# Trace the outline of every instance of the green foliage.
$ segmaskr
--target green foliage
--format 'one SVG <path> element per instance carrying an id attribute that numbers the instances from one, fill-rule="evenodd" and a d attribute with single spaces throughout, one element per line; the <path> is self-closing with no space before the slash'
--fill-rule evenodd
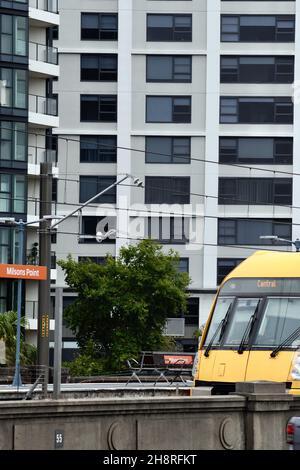
<path id="1" fill-rule="evenodd" d="M 6 358 L 6 363 L 9 367 L 15 365 L 16 343 L 17 321 L 17 313 L 14 311 L 9 311 L 0 315 L 0 340 L 3 340 L 5 344 Z M 37 351 L 35 346 L 25 343 L 23 334 L 21 331 L 20 354 L 20 361 L 21 365 L 31 365 L 36 363 Z M 26 327 L 26 322 L 25 317 L 21 317 L 21 325 L 23 328 Z"/>
<path id="2" fill-rule="evenodd" d="M 67 308 L 65 316 L 66 323 L 74 333 L 83 352 L 89 339 L 95 346 L 97 354 L 104 353 L 108 360 L 107 367 L 112 370 L 120 369 L 128 357 L 137 357 L 141 350 L 160 350 L 164 342 L 162 333 L 167 317 L 174 317 L 186 309 L 187 294 L 186 289 L 189 283 L 189 278 L 187 274 L 178 272 L 179 256 L 171 249 L 167 254 L 163 253 L 160 245 L 150 240 L 144 240 L 137 245 L 132 245 L 122 248 L 117 259 L 108 256 L 104 265 L 98 265 L 92 262 L 77 263 L 69 256 L 67 260 L 58 262 L 66 273 L 66 281 L 70 287 L 78 293 L 78 297 L 74 303 Z"/>
<path id="3" fill-rule="evenodd" d="M 98 375 L 102 373 L 105 369 L 105 362 L 103 358 L 96 358 L 97 354 L 94 343 L 90 339 L 86 346 L 82 351 L 80 355 L 73 361 L 64 363 L 64 364 L 69 370 L 70 376 L 89 376 Z"/>

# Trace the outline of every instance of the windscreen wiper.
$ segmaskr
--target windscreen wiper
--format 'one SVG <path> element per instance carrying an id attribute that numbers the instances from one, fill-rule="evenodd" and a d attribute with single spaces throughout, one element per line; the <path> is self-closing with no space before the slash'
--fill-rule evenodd
<path id="1" fill-rule="evenodd" d="M 281 350 L 286 346 L 287 346 L 296 339 L 300 336 L 300 327 L 299 327 L 292 333 L 280 344 L 271 352 L 270 357 L 274 358 L 279 352 Z"/>
<path id="2" fill-rule="evenodd" d="M 220 323 L 219 324 L 215 332 L 205 350 L 204 354 L 205 358 L 209 356 L 209 352 L 211 349 L 213 345 L 214 341 L 220 331 L 219 340 L 220 340 L 224 333 L 228 319 L 232 304 L 230 304 L 224 317 Z"/>
<path id="3" fill-rule="evenodd" d="M 249 340 L 250 335 L 254 325 L 257 319 L 257 314 L 261 300 L 257 304 L 257 305 L 254 312 L 251 316 L 248 322 L 244 333 L 239 346 L 238 349 L 238 354 L 243 354 L 245 348 L 246 342 L 246 340 Z"/>

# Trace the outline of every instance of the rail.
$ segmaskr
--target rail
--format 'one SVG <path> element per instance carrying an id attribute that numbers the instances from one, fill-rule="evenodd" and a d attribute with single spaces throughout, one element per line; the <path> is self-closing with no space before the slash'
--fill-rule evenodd
<path id="1" fill-rule="evenodd" d="M 29 95 L 29 111 L 35 113 L 54 116 L 58 116 L 58 111 L 57 100 L 56 98 L 52 98 L 34 95 Z"/>
<path id="2" fill-rule="evenodd" d="M 52 47 L 37 43 L 33 42 L 29 42 L 29 57 L 30 59 L 38 61 L 55 65 L 58 65 L 58 50 L 56 47 Z"/>
<path id="3" fill-rule="evenodd" d="M 29 0 L 29 7 L 34 8 L 40 10 L 46 11 L 52 13 L 58 13 L 58 0 Z"/>

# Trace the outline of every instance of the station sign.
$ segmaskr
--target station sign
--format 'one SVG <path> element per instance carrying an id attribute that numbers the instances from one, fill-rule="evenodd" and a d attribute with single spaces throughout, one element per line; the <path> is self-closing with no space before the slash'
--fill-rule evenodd
<path id="1" fill-rule="evenodd" d="M 40 281 L 47 280 L 47 267 L 43 266 L 28 265 L 6 264 L 0 264 L 0 278 L 32 280 Z"/>

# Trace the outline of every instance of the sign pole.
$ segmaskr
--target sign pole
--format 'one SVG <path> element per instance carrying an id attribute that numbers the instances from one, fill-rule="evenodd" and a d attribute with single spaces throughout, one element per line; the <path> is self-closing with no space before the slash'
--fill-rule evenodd
<path id="1" fill-rule="evenodd" d="M 16 345 L 15 368 L 15 373 L 12 385 L 18 388 L 22 385 L 20 369 L 20 363 L 21 329 L 21 318 L 22 296 L 22 279 L 18 279 L 17 305 L 17 324 Z M 22 264 L 23 260 L 24 252 L 23 254 L 24 246 L 24 231 L 25 225 L 21 219 L 18 224 L 19 228 L 19 254 L 18 252 L 19 263 Z"/>

